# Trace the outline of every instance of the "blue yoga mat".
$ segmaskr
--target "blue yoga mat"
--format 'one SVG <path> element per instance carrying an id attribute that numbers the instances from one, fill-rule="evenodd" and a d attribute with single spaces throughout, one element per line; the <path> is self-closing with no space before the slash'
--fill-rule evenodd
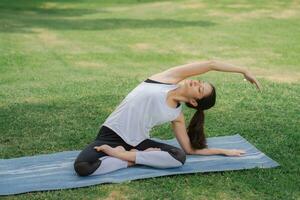
<path id="1" fill-rule="evenodd" d="M 93 175 L 85 177 L 81 177 L 77 176 L 73 168 L 73 163 L 80 151 L 68 151 L 50 154 L 16 158 L 10 159 L 0 159 L 0 195 L 8 195 L 36 191 L 52 190 L 70 188 L 75 188 L 105 183 L 118 183 L 126 181 L 154 177 L 201 172 L 209 172 L 246 169 L 255 168 L 267 168 L 279 166 L 279 164 L 271 159 L 248 142 L 244 138 L 237 134 L 232 136 L 215 137 L 207 139 L 208 146 L 212 148 L 238 149 L 242 149 L 246 150 L 246 154 L 241 157 L 230 157 L 219 155 L 210 156 L 192 155 L 188 155 L 185 163 L 182 167 L 165 169 L 160 169 L 138 165 L 124 169 L 122 169 L 103 175 Z M 161 140 L 153 137 L 154 140 L 180 147 L 175 138 L 170 140 Z"/>

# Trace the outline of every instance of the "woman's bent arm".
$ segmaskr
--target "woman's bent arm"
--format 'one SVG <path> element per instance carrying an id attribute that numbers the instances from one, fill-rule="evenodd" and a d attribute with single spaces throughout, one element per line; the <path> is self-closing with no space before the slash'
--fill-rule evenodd
<path id="1" fill-rule="evenodd" d="M 246 152 L 244 150 L 232 149 L 224 149 L 210 148 L 206 148 L 204 149 L 195 149 L 190 152 L 190 154 L 197 155 L 216 155 L 221 154 L 219 155 L 234 156 L 240 156 Z"/>

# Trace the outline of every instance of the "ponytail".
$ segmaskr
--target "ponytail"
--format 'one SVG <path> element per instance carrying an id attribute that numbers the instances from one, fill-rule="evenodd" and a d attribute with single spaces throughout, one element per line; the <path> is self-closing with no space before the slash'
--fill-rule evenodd
<path id="1" fill-rule="evenodd" d="M 215 87 L 211 84 L 210 84 L 212 87 L 212 91 L 210 95 L 201 99 L 197 100 L 197 107 L 195 107 L 191 104 L 186 102 L 186 106 L 193 108 L 197 110 L 191 120 L 189 126 L 188 124 L 187 132 L 190 140 L 191 146 L 195 149 L 202 149 L 207 147 L 205 135 L 204 130 L 204 110 L 206 110 L 214 106 L 215 105 L 216 97 L 216 92 Z"/>
<path id="2" fill-rule="evenodd" d="M 199 108 L 194 114 L 187 129 L 188 129 L 188 134 L 191 144 L 194 149 L 202 149 L 207 147 L 206 140 L 204 132 L 204 111 L 200 109 Z"/>

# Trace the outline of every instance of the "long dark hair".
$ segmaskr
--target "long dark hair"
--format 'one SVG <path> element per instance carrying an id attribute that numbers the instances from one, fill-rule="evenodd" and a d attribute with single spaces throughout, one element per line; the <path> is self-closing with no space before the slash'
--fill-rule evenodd
<path id="1" fill-rule="evenodd" d="M 215 105 L 216 97 L 216 91 L 214 86 L 210 83 L 209 84 L 213 87 L 212 91 L 210 95 L 199 100 L 197 100 L 197 107 L 195 107 L 191 104 L 186 102 L 186 106 L 193 108 L 197 110 L 191 120 L 189 125 L 188 126 L 187 131 L 191 144 L 194 149 L 202 149 L 207 147 L 205 135 L 204 130 L 204 110 L 206 110 L 210 108 Z"/>

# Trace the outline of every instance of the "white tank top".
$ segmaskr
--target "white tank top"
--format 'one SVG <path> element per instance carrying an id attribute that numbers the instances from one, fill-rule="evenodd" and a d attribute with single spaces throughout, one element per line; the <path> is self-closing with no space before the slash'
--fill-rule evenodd
<path id="1" fill-rule="evenodd" d="M 168 105 L 166 101 L 168 91 L 175 89 L 180 85 L 173 84 L 165 84 L 142 82 L 128 94 L 125 98 L 108 117 L 103 124 L 111 129 L 115 132 L 128 144 L 135 146 L 144 140 L 150 138 L 150 131 L 154 126 L 162 124 L 167 122 L 172 121 L 178 117 L 182 109 L 182 105 L 176 108 L 173 108 Z"/>

